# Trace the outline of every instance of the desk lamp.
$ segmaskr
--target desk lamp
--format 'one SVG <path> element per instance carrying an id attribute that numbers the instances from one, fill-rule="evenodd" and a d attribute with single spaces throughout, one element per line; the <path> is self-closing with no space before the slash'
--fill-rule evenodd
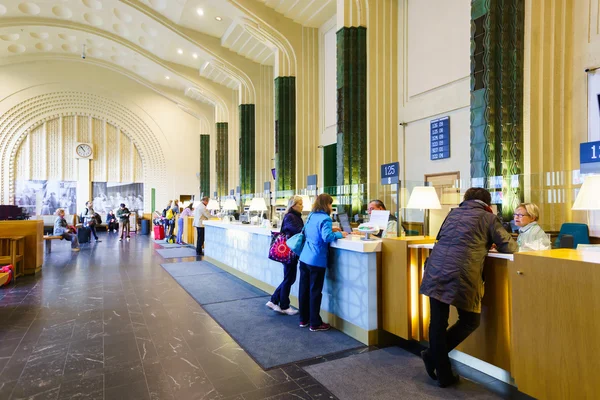
<path id="1" fill-rule="evenodd" d="M 424 236 L 428 236 L 429 232 L 429 209 L 441 209 L 441 205 L 438 196 L 434 187 L 430 186 L 418 186 L 413 189 L 406 208 L 411 209 L 418 209 L 425 210 L 424 223 Z"/>
<path id="2" fill-rule="evenodd" d="M 209 199 L 209 201 L 206 207 L 207 209 L 207 210 L 211 211 L 211 214 L 213 214 L 212 212 L 216 210 L 219 210 L 219 204 L 216 200 L 212 199 Z"/>
<path id="3" fill-rule="evenodd" d="M 239 209 L 235 200 L 231 198 L 230 198 L 226 200 L 223 206 L 223 211 L 224 209 L 227 213 L 228 216 L 229 214 L 229 212 L 232 211 L 236 211 Z"/>
<path id="4" fill-rule="evenodd" d="M 584 178 L 584 181 L 578 193 L 571 210 L 582 210 L 587 211 L 587 225 L 590 225 L 589 211 L 600 210 L 600 175 L 589 175 Z"/>
<path id="5" fill-rule="evenodd" d="M 253 212 L 255 211 L 260 213 L 260 219 L 262 225 L 262 216 L 264 211 L 267 211 L 267 208 L 266 203 L 264 198 L 260 197 L 254 197 L 250 205 L 249 212 Z"/>

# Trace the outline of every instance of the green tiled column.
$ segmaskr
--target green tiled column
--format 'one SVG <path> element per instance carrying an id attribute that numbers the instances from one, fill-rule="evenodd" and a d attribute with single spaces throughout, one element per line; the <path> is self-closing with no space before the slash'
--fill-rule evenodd
<path id="1" fill-rule="evenodd" d="M 275 151 L 276 179 L 275 190 L 279 191 L 290 190 L 295 190 L 295 185 L 296 175 L 295 171 L 296 163 L 296 102 L 295 77 L 277 77 L 274 82 L 275 92 Z"/>
<path id="2" fill-rule="evenodd" d="M 337 121 L 337 185 L 346 185 L 367 184 L 367 88 L 366 84 L 367 74 L 367 53 L 366 46 L 367 32 L 365 27 L 344 27 L 337 32 L 337 104 L 338 108 Z M 362 208 L 362 199 L 357 202 L 355 198 L 352 208 L 353 213 Z"/>
<path id="3" fill-rule="evenodd" d="M 202 196 L 210 196 L 210 135 L 200 135 L 200 152 L 201 156 L 200 161 L 200 191 Z"/>
<path id="4" fill-rule="evenodd" d="M 228 123 L 222 122 L 216 124 L 217 140 L 216 159 L 217 187 L 217 192 L 218 196 L 227 196 L 228 194 Z"/>
<path id="5" fill-rule="evenodd" d="M 472 28 L 471 33 L 471 178 L 483 178 L 485 187 L 489 187 L 489 177 L 502 176 L 502 189 L 490 189 L 502 192 L 501 210 L 504 217 L 511 218 L 513 210 L 523 199 L 523 180 L 511 178 L 522 174 L 523 158 L 522 152 L 523 142 L 523 128 L 522 107 L 523 103 L 524 7 L 522 0 L 473 0 L 471 11 Z"/>
<path id="6" fill-rule="evenodd" d="M 240 122 L 240 142 L 239 149 L 240 171 L 240 186 L 242 195 L 255 193 L 255 110 L 255 104 L 243 104 L 239 106 Z"/>

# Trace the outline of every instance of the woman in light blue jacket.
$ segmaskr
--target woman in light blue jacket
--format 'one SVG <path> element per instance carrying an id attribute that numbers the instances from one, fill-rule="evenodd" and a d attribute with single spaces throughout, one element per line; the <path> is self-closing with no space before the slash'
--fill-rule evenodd
<path id="1" fill-rule="evenodd" d="M 532 203 L 523 203 L 516 208 L 513 215 L 515 223 L 519 228 L 519 235 L 517 241 L 519 247 L 519 251 L 551 249 L 551 242 L 547 235 L 538 223 L 539 215 L 540 214 L 538 206 Z"/>
<path id="2" fill-rule="evenodd" d="M 339 238 L 346 237 L 346 233 L 332 228 L 331 216 L 333 199 L 329 194 L 320 194 L 313 203 L 312 211 L 307 220 L 304 231 L 306 241 L 300 256 L 299 309 L 300 321 L 300 327 L 304 328 L 310 325 L 310 331 L 325 331 L 330 328 L 329 324 L 323 323 L 320 314 L 323 287 L 328 259 L 329 244 Z"/>

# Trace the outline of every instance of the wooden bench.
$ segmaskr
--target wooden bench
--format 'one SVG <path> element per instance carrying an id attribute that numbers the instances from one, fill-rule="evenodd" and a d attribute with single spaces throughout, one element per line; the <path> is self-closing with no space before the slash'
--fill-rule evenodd
<path id="1" fill-rule="evenodd" d="M 63 239 L 62 236 L 48 235 L 44 235 L 43 238 L 45 243 L 46 253 L 51 253 L 51 246 L 52 240 L 61 240 Z"/>

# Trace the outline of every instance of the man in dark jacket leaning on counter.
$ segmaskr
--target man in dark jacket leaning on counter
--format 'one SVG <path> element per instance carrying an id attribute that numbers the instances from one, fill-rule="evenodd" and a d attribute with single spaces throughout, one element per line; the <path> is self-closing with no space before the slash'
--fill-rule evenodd
<path id="1" fill-rule="evenodd" d="M 478 327 L 480 322 L 481 302 L 484 292 L 483 270 L 485 258 L 492 245 L 496 245 L 498 251 L 504 253 L 513 253 L 518 251 L 518 246 L 511 236 L 503 227 L 498 217 L 493 214 L 491 207 L 491 195 L 485 188 L 471 188 L 466 191 L 463 201 L 458 208 L 451 210 L 443 224 L 437 237 L 437 241 L 426 263 L 420 293 L 430 298 L 430 319 L 429 336 L 430 348 L 421 353 L 429 376 L 433 379 L 437 379 L 439 387 L 446 387 L 458 382 L 459 378 L 452 372 L 448 353 L 461 343 Z M 459 316 L 458 321 L 448 329 L 449 305 L 456 306 Z"/>

